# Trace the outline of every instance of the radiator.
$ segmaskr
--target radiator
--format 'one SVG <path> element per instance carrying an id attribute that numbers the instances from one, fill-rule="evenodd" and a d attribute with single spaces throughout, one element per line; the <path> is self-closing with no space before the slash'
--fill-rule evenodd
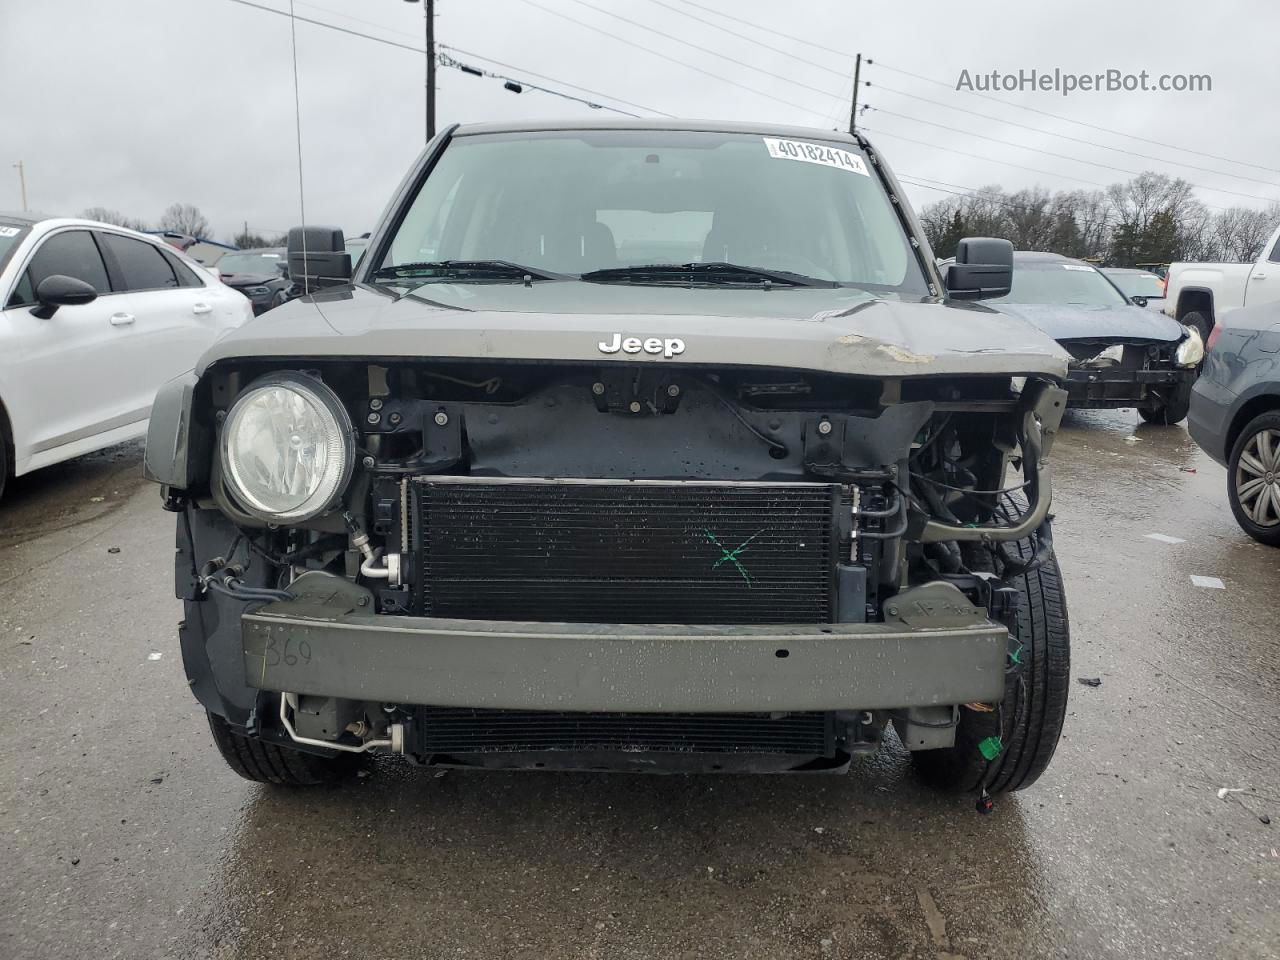
<path id="1" fill-rule="evenodd" d="M 822 623 L 833 619 L 834 571 L 840 536 L 836 521 L 841 488 L 836 484 L 541 480 L 509 480 L 425 477 L 410 483 L 415 612 L 427 616 L 556 622 L 731 624 Z"/>
<path id="2" fill-rule="evenodd" d="M 559 751 L 615 751 L 638 752 L 792 754 L 829 757 L 835 752 L 832 716 L 821 713 L 796 713 L 775 717 L 765 714 L 665 714 L 579 713 L 465 709 L 421 708 L 417 713 L 419 750 L 425 754 L 452 754 Z"/>

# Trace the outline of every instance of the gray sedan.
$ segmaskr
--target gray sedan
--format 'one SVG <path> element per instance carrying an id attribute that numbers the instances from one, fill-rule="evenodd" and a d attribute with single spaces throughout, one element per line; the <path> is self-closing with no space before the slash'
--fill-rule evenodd
<path id="1" fill-rule="evenodd" d="M 1234 311 L 1223 316 L 1209 337 L 1210 349 L 1192 395 L 1188 424 L 1192 437 L 1211 457 L 1228 468 L 1228 494 L 1235 517 L 1244 531 L 1259 542 L 1280 547 L 1280 304 L 1270 303 Z"/>

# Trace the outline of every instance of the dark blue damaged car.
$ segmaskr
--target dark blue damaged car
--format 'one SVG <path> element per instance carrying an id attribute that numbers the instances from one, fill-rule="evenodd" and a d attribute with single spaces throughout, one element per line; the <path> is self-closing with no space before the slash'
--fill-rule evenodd
<path id="1" fill-rule="evenodd" d="M 1008 295 L 987 302 L 997 310 L 1030 322 L 1056 340 L 1072 357 L 1068 377 L 1069 405 L 1074 408 L 1113 409 L 1133 407 L 1149 423 L 1174 424 L 1186 419 L 1192 390 L 1203 355 L 1203 346 L 1198 333 L 1161 313 L 1141 307 L 1124 295 L 1109 278 L 1089 263 L 1051 253 L 1015 252 L 1012 289 Z"/>

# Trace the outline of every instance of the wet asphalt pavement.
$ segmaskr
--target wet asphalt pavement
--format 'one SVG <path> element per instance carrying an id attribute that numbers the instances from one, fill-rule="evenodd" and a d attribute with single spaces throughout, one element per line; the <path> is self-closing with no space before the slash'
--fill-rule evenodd
<path id="1" fill-rule="evenodd" d="M 123 447 L 15 481 L 0 508 L 0 958 L 23 958 L 749 958 L 1280 957 L 1280 551 L 1255 545 L 1235 525 L 1224 497 L 1224 472 L 1196 449 L 1182 428 L 1145 427 L 1125 412 L 1069 415 L 1055 453 L 1057 534 L 1074 633 L 1072 677 L 1101 678 L 1101 686 L 1072 685 L 1069 716 L 1054 764 L 1037 784 L 979 817 L 971 800 L 937 795 L 917 783 L 900 748 L 855 764 L 850 776 L 772 778 L 428 772 L 386 760 L 349 787 L 293 794 L 242 782 L 223 766 L 184 679 L 174 631 L 181 605 L 172 596 L 172 517 L 160 511 L 157 491 L 139 480 L 139 448 Z M 1224 591 L 1192 586 L 1192 574 L 1222 578 Z M 1151 532 L 1185 539 L 1176 545 L 1145 538 Z"/>

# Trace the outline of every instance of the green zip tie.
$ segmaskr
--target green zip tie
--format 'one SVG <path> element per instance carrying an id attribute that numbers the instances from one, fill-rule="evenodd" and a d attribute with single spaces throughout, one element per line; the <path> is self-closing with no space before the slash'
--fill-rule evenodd
<path id="1" fill-rule="evenodd" d="M 987 761 L 991 761 L 995 759 L 999 756 L 1003 749 L 1001 741 L 999 737 L 991 736 L 979 742 L 978 747 L 979 751 Z"/>

